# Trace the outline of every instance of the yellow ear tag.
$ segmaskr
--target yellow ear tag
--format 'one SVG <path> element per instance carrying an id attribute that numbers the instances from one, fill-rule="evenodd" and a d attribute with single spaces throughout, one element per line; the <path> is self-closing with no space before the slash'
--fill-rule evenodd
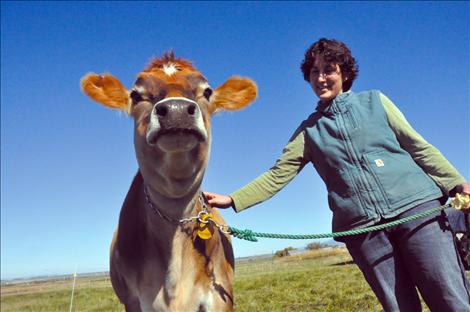
<path id="1" fill-rule="evenodd" d="M 451 203 L 454 208 L 458 210 L 460 210 L 466 207 L 467 207 L 470 202 L 470 195 L 457 193 Z"/>
<path id="2" fill-rule="evenodd" d="M 198 224 L 198 229 L 197 233 L 200 238 L 206 240 L 210 239 L 212 236 L 214 231 L 213 226 L 210 221 L 208 223 L 204 223 L 199 221 Z M 209 218 L 214 219 L 213 215 L 211 214 L 201 214 L 203 215 L 199 218 L 203 221 L 208 221 Z"/>

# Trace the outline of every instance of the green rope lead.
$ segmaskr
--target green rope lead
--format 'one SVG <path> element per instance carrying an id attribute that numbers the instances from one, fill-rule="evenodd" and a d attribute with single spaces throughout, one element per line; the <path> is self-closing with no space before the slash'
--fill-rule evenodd
<path id="1" fill-rule="evenodd" d="M 451 204 L 447 204 L 439 207 L 433 208 L 418 214 L 407 217 L 390 222 L 378 225 L 346 231 L 329 233 L 317 234 L 295 235 L 287 234 L 265 233 L 254 232 L 248 229 L 242 230 L 229 226 L 228 230 L 230 234 L 237 238 L 254 242 L 258 241 L 256 237 L 264 238 L 287 239 L 313 239 L 337 237 L 361 234 L 384 229 L 398 225 L 421 218 L 443 210 L 451 206 Z"/>

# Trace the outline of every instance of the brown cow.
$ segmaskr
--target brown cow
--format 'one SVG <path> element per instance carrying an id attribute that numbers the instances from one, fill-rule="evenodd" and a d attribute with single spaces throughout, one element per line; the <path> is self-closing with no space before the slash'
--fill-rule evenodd
<path id="1" fill-rule="evenodd" d="M 213 222 L 209 222 L 201 236 L 208 235 L 209 239 L 198 237 L 198 226 L 205 225 L 194 220 L 196 216 L 205 217 L 212 213 L 212 219 L 219 224 L 225 223 L 219 213 L 205 204 L 200 188 L 209 155 L 211 138 L 210 123 L 211 115 L 219 109 L 237 110 L 249 104 L 257 96 L 257 86 L 248 78 L 232 77 L 213 91 L 209 86 L 206 79 L 189 61 L 175 58 L 174 53 L 170 52 L 151 62 L 145 70 L 138 74 L 135 84 L 129 92 L 113 75 L 87 74 L 81 81 L 82 90 L 94 100 L 108 107 L 126 112 L 134 118 L 134 142 L 139 169 L 128 192 L 121 210 L 118 226 L 111 246 L 110 273 L 113 287 L 117 295 L 128 311 L 233 311 L 232 283 L 234 266 L 233 252 L 229 236 L 217 228 Z"/>

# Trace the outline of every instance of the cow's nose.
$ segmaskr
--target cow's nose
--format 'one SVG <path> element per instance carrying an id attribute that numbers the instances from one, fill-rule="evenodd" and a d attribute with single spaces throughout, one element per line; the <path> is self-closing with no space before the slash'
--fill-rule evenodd
<path id="1" fill-rule="evenodd" d="M 180 121 L 184 121 L 184 119 L 189 117 L 194 116 L 198 108 L 196 104 L 192 102 L 184 100 L 169 100 L 155 105 L 154 111 L 157 116 L 160 120 L 169 120 L 170 122 L 175 121 L 175 122 Z"/>

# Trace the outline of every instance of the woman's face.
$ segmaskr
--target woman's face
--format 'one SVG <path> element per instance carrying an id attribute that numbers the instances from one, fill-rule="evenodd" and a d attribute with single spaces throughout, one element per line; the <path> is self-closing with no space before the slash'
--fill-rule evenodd
<path id="1" fill-rule="evenodd" d="M 342 74 L 339 65 L 334 63 L 328 63 L 324 61 L 323 57 L 317 57 L 314 64 L 311 69 L 310 74 L 310 84 L 312 88 L 315 93 L 319 98 L 321 102 L 327 102 L 332 100 L 339 94 L 343 92 L 342 88 L 343 80 Z"/>

